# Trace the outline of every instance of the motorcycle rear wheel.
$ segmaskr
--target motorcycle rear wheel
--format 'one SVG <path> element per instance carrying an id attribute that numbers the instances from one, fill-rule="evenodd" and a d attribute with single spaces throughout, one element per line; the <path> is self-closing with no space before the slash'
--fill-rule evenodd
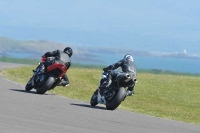
<path id="1" fill-rule="evenodd" d="M 90 102 L 91 106 L 96 106 L 98 104 L 97 99 L 98 89 L 97 89 L 92 96 Z"/>
<path id="2" fill-rule="evenodd" d="M 116 94 L 114 95 L 112 99 L 108 100 L 107 100 L 106 104 L 106 108 L 109 110 L 113 110 L 117 108 L 125 98 L 126 96 L 126 91 L 124 87 L 119 87 Z"/>
<path id="3" fill-rule="evenodd" d="M 55 81 L 55 78 L 53 77 L 49 77 L 44 84 L 40 87 L 36 89 L 37 94 L 44 94 L 48 89 L 49 91 L 51 87 Z"/>

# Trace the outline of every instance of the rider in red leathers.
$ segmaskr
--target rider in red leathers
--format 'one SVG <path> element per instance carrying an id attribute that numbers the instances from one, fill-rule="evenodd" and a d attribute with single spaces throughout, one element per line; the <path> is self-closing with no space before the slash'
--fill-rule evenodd
<path id="1" fill-rule="evenodd" d="M 65 64 L 65 66 L 69 69 L 71 65 L 71 62 L 70 57 L 72 56 L 73 52 L 73 51 L 70 47 L 66 47 L 63 51 L 57 50 L 51 52 L 47 52 L 41 57 L 46 58 L 48 59 L 44 62 L 40 63 L 39 67 L 42 67 L 44 72 L 46 71 L 44 70 L 46 70 L 48 66 L 52 65 L 54 62 L 54 61 L 58 61 L 57 62 Z M 67 74 L 65 74 L 62 78 L 62 82 L 59 84 L 63 86 L 68 86 L 69 84 L 69 80 Z"/>

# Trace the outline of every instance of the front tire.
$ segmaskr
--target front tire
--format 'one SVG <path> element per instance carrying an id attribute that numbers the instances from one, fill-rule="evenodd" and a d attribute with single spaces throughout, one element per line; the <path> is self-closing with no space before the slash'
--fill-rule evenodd
<path id="1" fill-rule="evenodd" d="M 36 89 L 37 94 L 43 94 L 48 90 L 49 90 L 54 83 L 55 82 L 55 78 L 53 77 L 49 77 L 44 84 L 40 87 Z"/>
<path id="2" fill-rule="evenodd" d="M 96 106 L 98 104 L 97 99 L 98 89 L 97 89 L 92 96 L 90 102 L 91 106 Z"/>
<path id="3" fill-rule="evenodd" d="M 32 82 L 32 78 L 31 78 L 26 85 L 25 88 L 26 91 L 31 91 L 29 90 L 33 89 L 32 83 L 30 82 Z"/>
<path id="4" fill-rule="evenodd" d="M 126 96 L 126 91 L 124 87 L 119 87 L 117 92 L 114 97 L 110 100 L 107 100 L 106 107 L 108 110 L 113 110 L 117 108 L 125 98 Z"/>

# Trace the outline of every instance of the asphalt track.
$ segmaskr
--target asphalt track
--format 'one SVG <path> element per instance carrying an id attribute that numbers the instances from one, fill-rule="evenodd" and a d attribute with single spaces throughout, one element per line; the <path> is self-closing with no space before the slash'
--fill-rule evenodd
<path id="1" fill-rule="evenodd" d="M 43 95 L 39 95 L 35 93 L 35 89 L 28 93 L 24 90 L 24 85 L 19 84 L 9 80 L 4 77 L 0 74 L 0 133 L 200 133 L 200 126 L 181 122 L 153 117 L 125 111 L 117 109 L 118 110 L 110 111 L 106 110 L 104 106 L 100 105 L 96 107 L 91 107 L 89 103 L 81 101 L 63 97 L 49 93 Z M 20 64 L 4 63 L 0 63 L 0 69 L 8 67 L 16 67 L 21 66 Z"/>

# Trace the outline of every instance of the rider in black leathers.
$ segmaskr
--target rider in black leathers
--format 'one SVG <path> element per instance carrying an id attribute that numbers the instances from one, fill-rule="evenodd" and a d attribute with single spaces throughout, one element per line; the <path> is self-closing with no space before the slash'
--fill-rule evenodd
<path id="1" fill-rule="evenodd" d="M 133 59 L 132 55 L 128 54 L 124 56 L 124 58 L 116 63 L 105 68 L 103 68 L 103 71 L 114 70 L 118 68 L 118 67 L 122 67 L 121 68 L 123 72 L 120 73 L 126 73 L 130 75 L 131 76 L 135 76 L 136 78 L 136 67 L 133 61 Z M 111 72 L 107 78 L 107 83 L 106 88 L 108 88 L 112 83 L 112 81 L 114 81 L 119 73 L 120 72 L 112 72 L 112 74 Z M 127 92 L 127 96 L 132 96 L 134 93 L 134 88 L 136 80 L 135 78 L 135 82 L 134 82 L 128 87 Z M 125 82 L 121 84 L 126 84 Z"/>
<path id="2" fill-rule="evenodd" d="M 42 67 L 45 73 L 45 69 L 46 70 L 48 66 L 52 65 L 55 62 L 53 61 L 57 61 L 57 62 L 65 64 L 65 66 L 69 69 L 71 65 L 71 61 L 70 58 L 72 56 L 73 52 L 73 51 L 70 47 L 66 47 L 63 51 L 57 50 L 51 52 L 47 52 L 41 57 L 47 58 L 47 61 L 40 63 L 40 66 L 38 67 Z M 67 75 L 66 74 L 62 77 L 62 81 L 60 85 L 64 86 L 68 86 L 69 84 L 69 80 Z M 50 58 L 49 60 L 48 57 L 55 57 L 52 59 Z"/>

